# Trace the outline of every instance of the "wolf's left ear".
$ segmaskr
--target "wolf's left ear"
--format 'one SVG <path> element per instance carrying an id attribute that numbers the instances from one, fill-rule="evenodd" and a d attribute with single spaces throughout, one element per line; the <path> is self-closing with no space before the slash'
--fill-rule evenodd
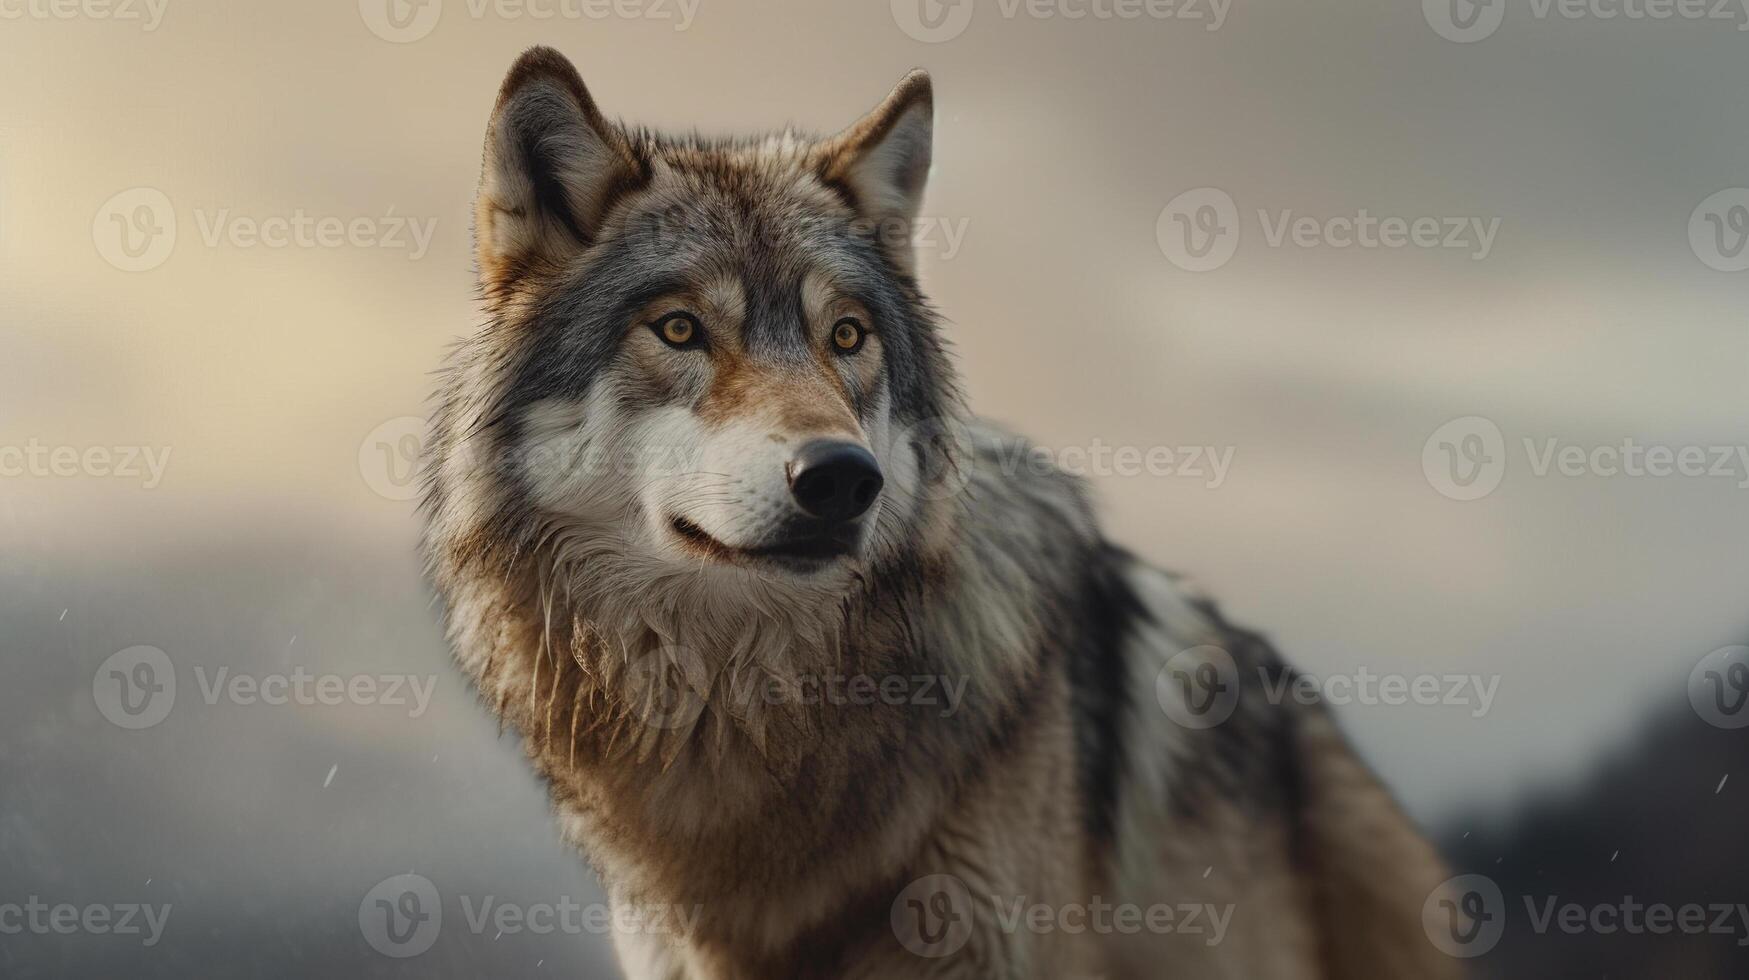
<path id="1" fill-rule="evenodd" d="M 864 217 L 884 224 L 891 221 L 913 222 L 919 213 L 932 156 L 933 92 L 929 75 L 919 68 L 907 74 L 878 108 L 826 143 L 822 174 L 825 180 L 848 190 Z M 901 257 L 908 266 L 911 260 L 908 246 Z"/>
<path id="2" fill-rule="evenodd" d="M 476 207 L 476 248 L 482 286 L 490 297 L 507 291 L 532 269 L 559 264 L 594 241 L 612 201 L 636 183 L 642 170 L 623 132 L 601 115 L 573 64 L 552 48 L 536 47 L 525 52 L 511 68 L 501 87 L 486 135 L 481 182 Z"/>

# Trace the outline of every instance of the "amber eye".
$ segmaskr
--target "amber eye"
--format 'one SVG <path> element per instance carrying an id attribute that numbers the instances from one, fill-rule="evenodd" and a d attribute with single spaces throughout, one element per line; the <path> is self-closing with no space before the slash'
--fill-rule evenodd
<path id="1" fill-rule="evenodd" d="M 700 339 L 701 331 L 697 320 L 688 313 L 675 313 L 667 316 L 654 325 L 655 332 L 669 345 L 677 348 L 691 346 Z"/>
<path id="2" fill-rule="evenodd" d="M 840 353 L 853 353 L 861 347 L 865 339 L 866 333 L 859 321 L 848 317 L 840 320 L 835 324 L 832 337 L 834 345 Z"/>

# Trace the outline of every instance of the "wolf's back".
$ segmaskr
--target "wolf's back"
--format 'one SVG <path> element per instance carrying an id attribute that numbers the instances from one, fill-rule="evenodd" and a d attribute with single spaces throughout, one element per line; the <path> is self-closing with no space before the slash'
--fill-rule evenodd
<path id="1" fill-rule="evenodd" d="M 1325 706 L 1296 694 L 1294 672 L 1262 636 L 1229 623 L 1212 604 L 1189 594 L 1177 579 L 1111 549 L 1140 603 L 1124 648 L 1129 681 L 1120 812 L 1112 848 L 1112 877 L 1128 903 L 1202 909 L 1203 926 L 1194 935 L 1176 931 L 1157 941 L 1118 944 L 1128 976 L 1242 977 L 1251 979 L 1368 980 L 1375 978 L 1438 979 L 1461 976 L 1460 963 L 1434 945 L 1423 926 L 1423 910 L 1448 876 L 1440 857 L 1350 745 Z M 1218 936 L 1208 918 L 1224 911 L 1230 918 Z"/>

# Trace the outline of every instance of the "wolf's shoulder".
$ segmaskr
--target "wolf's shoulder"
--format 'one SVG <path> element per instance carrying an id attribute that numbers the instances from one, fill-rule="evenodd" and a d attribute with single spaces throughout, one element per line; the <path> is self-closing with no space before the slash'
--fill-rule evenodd
<path id="1" fill-rule="evenodd" d="M 1040 545 L 1093 547 L 1099 544 L 1099 525 L 1085 480 L 1064 471 L 1057 465 L 1054 452 L 999 424 L 980 417 L 967 422 L 961 435 L 966 501 L 974 525 L 996 535 L 1024 531 Z"/>
<path id="2" fill-rule="evenodd" d="M 971 533 L 968 547 L 977 555 L 1025 571 L 1036 596 L 1048 596 L 1053 608 L 1075 611 L 1064 618 L 1091 617 L 1080 629 L 1126 662 L 1110 666 L 1127 673 L 1144 664 L 1157 671 L 1161 659 L 1192 648 L 1207 647 L 1225 650 L 1240 675 L 1276 679 L 1290 670 L 1271 642 L 1262 634 L 1232 621 L 1192 577 L 1150 562 L 1104 532 L 1088 482 L 1056 465 L 1056 453 L 1001 425 L 982 419 L 968 423 L 962 437 L 969 474 L 963 491 Z"/>
<path id="3" fill-rule="evenodd" d="M 1064 470 L 1057 462 L 1059 453 L 997 422 L 978 417 L 966 423 L 962 440 L 970 461 L 965 490 L 975 524 L 992 529 L 1013 529 L 1018 524 L 1034 525 L 1080 545 L 1086 561 L 1118 588 L 1135 594 L 1134 606 L 1143 620 L 1167 622 L 1186 639 L 1214 640 L 1246 648 L 1250 659 L 1275 662 L 1279 658 L 1264 636 L 1230 620 L 1210 594 L 1188 573 L 1151 562 L 1104 534 L 1095 497 L 1086 479 Z"/>

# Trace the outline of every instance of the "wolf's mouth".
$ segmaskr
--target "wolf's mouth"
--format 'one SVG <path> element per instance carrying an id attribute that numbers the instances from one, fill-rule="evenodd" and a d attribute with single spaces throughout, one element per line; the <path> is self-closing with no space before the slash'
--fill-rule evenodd
<path id="1" fill-rule="evenodd" d="M 723 562 L 744 564 L 750 560 L 770 562 L 791 566 L 815 567 L 835 559 L 854 555 L 856 550 L 856 527 L 850 526 L 790 535 L 774 543 L 752 548 L 738 548 L 723 543 L 689 520 L 673 516 L 668 525 L 685 546 L 704 557 Z"/>

